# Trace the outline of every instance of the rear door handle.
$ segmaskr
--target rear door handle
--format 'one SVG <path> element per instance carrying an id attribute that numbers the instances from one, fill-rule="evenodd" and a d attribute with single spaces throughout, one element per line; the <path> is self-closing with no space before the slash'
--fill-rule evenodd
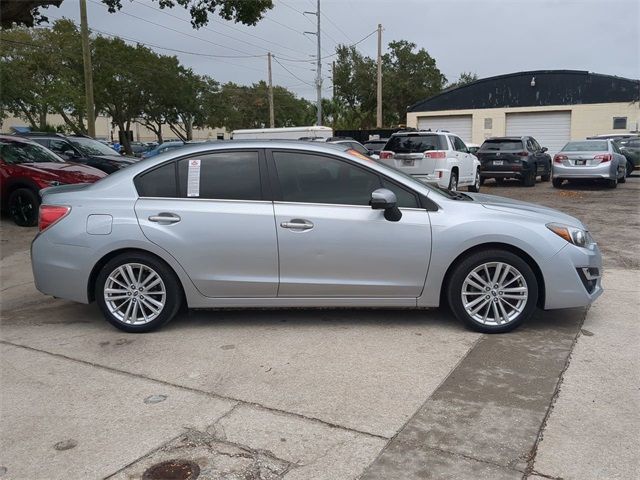
<path id="1" fill-rule="evenodd" d="M 167 223 L 172 224 L 181 221 L 181 217 L 175 214 L 163 212 L 156 215 L 151 216 L 147 218 L 150 222 L 163 223 Z"/>
<path id="2" fill-rule="evenodd" d="M 313 223 L 307 220 L 299 219 L 293 219 L 288 222 L 283 222 L 279 225 L 283 228 L 300 231 L 310 230 L 314 227 Z"/>

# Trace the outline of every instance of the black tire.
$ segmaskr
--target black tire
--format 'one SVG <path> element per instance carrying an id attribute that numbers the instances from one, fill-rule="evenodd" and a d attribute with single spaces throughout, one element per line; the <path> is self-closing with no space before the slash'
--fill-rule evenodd
<path id="1" fill-rule="evenodd" d="M 10 215 L 15 223 L 19 226 L 26 227 L 36 226 L 38 222 L 38 212 L 40 201 L 38 193 L 29 188 L 20 188 L 15 190 L 9 195 L 8 202 L 8 208 Z"/>
<path id="2" fill-rule="evenodd" d="M 480 178 L 480 186 L 483 186 L 486 180 L 486 178 L 482 176 Z"/>
<path id="3" fill-rule="evenodd" d="M 536 277 L 530 266 L 520 257 L 508 251 L 495 249 L 496 250 L 486 250 L 477 252 L 467 257 L 455 266 L 449 278 L 446 294 L 449 305 L 455 316 L 469 328 L 484 333 L 504 333 L 514 329 L 530 318 L 533 314 L 537 305 L 539 288 Z M 523 276 L 528 292 L 528 296 L 521 311 L 511 321 L 498 325 L 484 324 L 472 317 L 465 309 L 462 298 L 463 285 L 466 277 L 477 267 L 490 262 L 499 262 L 509 265 L 517 270 Z M 488 297 L 492 298 L 493 293 L 487 293 Z M 491 301 L 486 308 L 490 309 Z"/>
<path id="4" fill-rule="evenodd" d="M 551 179 L 551 165 L 549 165 L 547 170 L 545 174 L 541 175 L 541 181 L 544 182 L 549 182 Z"/>
<path id="5" fill-rule="evenodd" d="M 613 189 L 617 188 L 618 182 L 618 178 L 616 177 L 617 178 L 607 180 L 606 183 L 607 187 Z"/>
<path id="6" fill-rule="evenodd" d="M 450 177 L 450 179 L 448 189 L 453 191 L 457 191 L 458 185 L 458 175 L 457 171 L 452 171 Z"/>
<path id="7" fill-rule="evenodd" d="M 109 261 L 100 271 L 97 277 L 95 291 L 95 298 L 106 320 L 120 330 L 131 333 L 145 333 L 157 329 L 171 320 L 178 312 L 183 302 L 183 296 L 179 280 L 171 268 L 163 261 L 149 254 L 141 252 L 132 252 L 119 255 Z M 136 325 L 124 322 L 111 313 L 104 296 L 104 290 L 108 278 L 117 268 L 126 264 L 141 264 L 153 270 L 161 279 L 165 289 L 165 304 L 155 318 L 145 323 Z M 137 296 L 137 293 L 151 295 L 144 292 L 134 292 Z"/>
<path id="8" fill-rule="evenodd" d="M 534 169 L 526 173 L 522 181 L 523 181 L 523 185 L 526 187 L 531 187 L 535 186 L 536 180 L 536 176 L 535 167 L 534 165 Z"/>
<path id="9" fill-rule="evenodd" d="M 504 185 L 505 181 L 505 179 L 503 178 L 497 177 L 499 178 L 495 178 L 495 180 L 496 184 L 500 186 Z"/>
<path id="10" fill-rule="evenodd" d="M 563 181 L 563 179 L 559 178 L 553 178 L 552 183 L 554 188 L 561 188 Z"/>
<path id="11" fill-rule="evenodd" d="M 627 165 L 626 176 L 629 177 L 633 173 L 634 169 L 634 165 L 631 161 L 627 161 Z"/>
<path id="12" fill-rule="evenodd" d="M 476 193 L 480 191 L 480 187 L 482 183 L 479 171 L 476 171 L 476 175 L 474 180 L 474 184 L 468 187 L 468 191 Z"/>

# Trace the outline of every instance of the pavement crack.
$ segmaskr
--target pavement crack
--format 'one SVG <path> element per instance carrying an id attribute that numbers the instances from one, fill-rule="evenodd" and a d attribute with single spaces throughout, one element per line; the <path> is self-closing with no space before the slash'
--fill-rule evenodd
<path id="1" fill-rule="evenodd" d="M 4 344 L 12 347 L 21 348 L 58 358 L 101 369 L 114 373 L 131 377 L 150 381 L 217 399 L 231 402 L 235 402 L 247 406 L 304 420 L 342 431 L 359 434 L 370 438 L 386 440 L 390 440 L 390 438 L 382 435 L 358 429 L 348 427 L 318 418 L 273 407 L 266 406 L 259 403 L 201 390 L 196 388 L 186 386 L 159 379 L 142 374 L 128 372 L 123 370 L 89 361 L 74 358 L 63 354 L 55 353 L 29 346 L 15 343 L 5 340 L 0 340 L 0 344 Z"/>
<path id="2" fill-rule="evenodd" d="M 430 446 L 425 446 L 424 448 L 429 450 L 450 455 L 485 464 L 507 470 L 511 470 L 519 472 L 524 473 L 523 471 L 515 467 L 501 464 L 480 458 L 475 457 L 458 452 L 448 450 Z"/>
<path id="3" fill-rule="evenodd" d="M 582 318 L 578 326 L 576 334 L 569 350 L 569 354 L 561 371 L 553 394 L 543 420 L 538 431 L 534 445 L 526 457 L 527 461 L 527 466 L 522 479 L 525 480 L 531 475 L 534 470 L 534 465 L 540 443 L 543 438 L 547 423 L 558 399 L 566 371 L 569 368 L 575 347 L 579 339 L 582 335 L 582 328 L 586 319 L 590 306 L 584 310 Z"/>

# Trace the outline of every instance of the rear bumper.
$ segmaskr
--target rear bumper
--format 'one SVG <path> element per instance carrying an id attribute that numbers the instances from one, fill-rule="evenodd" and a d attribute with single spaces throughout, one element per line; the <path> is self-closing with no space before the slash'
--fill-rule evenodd
<path id="1" fill-rule="evenodd" d="M 437 169 L 431 174 L 416 174 L 411 176 L 420 181 L 424 183 L 436 184 L 441 187 L 448 188 L 450 179 L 450 171 L 442 169 Z"/>
<path id="2" fill-rule="evenodd" d="M 522 178 L 532 170 L 529 165 L 525 163 L 515 165 L 508 165 L 497 169 L 494 165 L 481 166 L 480 174 L 482 178 Z"/>
<path id="3" fill-rule="evenodd" d="M 553 164 L 553 174 L 554 178 L 569 179 L 612 179 L 616 178 L 616 169 L 612 162 L 607 162 L 609 163 L 593 166 L 568 166 Z"/>

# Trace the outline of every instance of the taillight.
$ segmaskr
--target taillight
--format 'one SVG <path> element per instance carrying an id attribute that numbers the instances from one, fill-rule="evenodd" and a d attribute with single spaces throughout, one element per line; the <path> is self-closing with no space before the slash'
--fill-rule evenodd
<path id="1" fill-rule="evenodd" d="M 67 206 L 45 205 L 41 205 L 39 211 L 39 220 L 38 225 L 40 233 L 60 220 L 70 212 L 71 207 Z"/>
<path id="2" fill-rule="evenodd" d="M 600 163 L 608 162 L 612 160 L 612 155 L 608 153 L 606 154 L 599 154 L 594 156 L 594 160 L 600 160 Z"/>
<path id="3" fill-rule="evenodd" d="M 446 158 L 446 152 L 442 151 L 425 151 L 424 153 L 424 157 L 427 158 L 435 159 L 442 158 Z"/>
<path id="4" fill-rule="evenodd" d="M 529 154 L 529 152 L 525 151 L 521 151 L 523 152 L 518 152 L 517 155 L 520 156 L 528 156 Z"/>
<path id="5" fill-rule="evenodd" d="M 390 151 L 381 151 L 379 155 L 379 158 L 382 159 L 389 159 L 393 158 L 394 154 L 394 152 Z"/>
<path id="6" fill-rule="evenodd" d="M 559 154 L 556 154 L 554 157 L 554 163 L 562 163 L 563 160 L 567 160 L 569 158 L 565 155 Z"/>

